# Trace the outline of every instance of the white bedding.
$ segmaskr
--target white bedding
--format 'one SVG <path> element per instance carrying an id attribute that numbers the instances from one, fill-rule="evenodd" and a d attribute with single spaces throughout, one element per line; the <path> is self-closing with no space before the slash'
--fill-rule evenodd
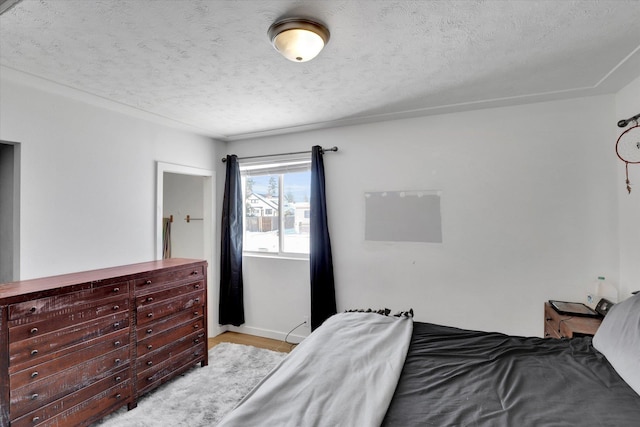
<path id="1" fill-rule="evenodd" d="M 218 427 L 279 426 L 377 426 L 381 424 L 396 387 L 406 356 L 413 328 L 412 318 L 390 317 L 372 313 L 355 313 L 340 313 L 331 317 L 299 345 L 241 401 L 239 405 L 222 420 Z"/>

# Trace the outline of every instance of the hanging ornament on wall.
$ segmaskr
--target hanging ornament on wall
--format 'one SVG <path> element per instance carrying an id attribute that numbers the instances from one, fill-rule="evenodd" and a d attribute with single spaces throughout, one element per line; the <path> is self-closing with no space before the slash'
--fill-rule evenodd
<path id="1" fill-rule="evenodd" d="M 629 164 L 640 164 L 640 126 L 638 122 L 640 118 L 640 114 L 626 120 L 622 120 L 618 122 L 618 127 L 626 127 L 630 122 L 635 122 L 635 125 L 623 132 L 619 137 L 616 144 L 616 155 L 625 163 L 626 183 L 626 188 L 629 194 L 631 191 L 631 184 L 629 178 L 629 174 L 628 170 Z"/>

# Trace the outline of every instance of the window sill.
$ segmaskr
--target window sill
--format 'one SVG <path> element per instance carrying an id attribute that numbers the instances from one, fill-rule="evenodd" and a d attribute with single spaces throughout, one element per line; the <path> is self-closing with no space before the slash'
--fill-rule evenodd
<path id="1" fill-rule="evenodd" d="M 287 255 L 283 255 L 272 253 L 267 253 L 247 252 L 243 252 L 243 257 L 258 258 L 267 258 L 284 260 L 305 261 L 309 261 L 308 255 L 299 256 Z"/>

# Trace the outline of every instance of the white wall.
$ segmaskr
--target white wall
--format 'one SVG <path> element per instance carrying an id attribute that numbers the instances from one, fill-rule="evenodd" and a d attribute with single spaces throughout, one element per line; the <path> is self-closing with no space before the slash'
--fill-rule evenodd
<path id="1" fill-rule="evenodd" d="M 615 97 L 611 95 L 492 109 L 348 127 L 230 143 L 228 150 L 240 156 L 303 150 L 315 145 L 339 146 L 340 152 L 325 155 L 330 229 L 333 246 L 338 310 L 365 307 L 415 310 L 417 320 L 470 328 L 540 336 L 543 332 L 543 302 L 551 298 L 583 301 L 592 282 L 601 274 L 618 284 L 618 253 L 616 173 L 617 165 L 611 142 L 615 117 Z M 364 242 L 364 191 L 419 189 L 442 190 L 443 244 Z M 282 330 L 283 325 L 296 326 L 303 310 L 308 310 L 308 263 L 302 269 L 298 261 L 245 258 L 245 295 L 249 302 L 246 329 Z M 254 307 L 253 300 L 260 300 L 260 309 Z"/>
<path id="2" fill-rule="evenodd" d="M 528 335 L 542 335 L 542 302 L 550 298 L 581 300 L 597 275 L 604 275 L 625 292 L 638 288 L 638 200 L 624 193 L 622 166 L 612 148 L 618 133 L 616 121 L 638 113 L 638 79 L 619 94 L 394 121 L 258 139 L 225 144 L 94 106 L 3 78 L 0 82 L 0 140 L 21 142 L 21 279 L 148 260 L 155 258 L 155 161 L 161 161 L 216 171 L 217 230 L 225 176 L 222 154 L 251 155 L 306 150 L 313 145 L 340 146 L 340 152 L 326 155 L 327 186 L 339 310 L 361 307 L 415 308 L 417 320 L 478 329 Z M 246 331 L 280 337 L 309 314 L 308 263 L 303 261 L 245 258 Z M 364 191 L 389 190 L 442 189 L 443 244 L 364 242 Z M 210 288 L 218 289 L 217 258 L 210 279 Z M 638 171 L 632 168 L 632 182 L 639 181 Z M 306 335 L 309 331 L 299 328 L 294 335 Z"/>
<path id="3" fill-rule="evenodd" d="M 620 254 L 620 295 L 622 299 L 628 297 L 632 291 L 640 290 L 640 165 L 629 165 L 629 179 L 632 185 L 632 191 L 629 195 L 626 190 L 625 177 L 625 169 L 623 161 L 618 161 L 617 167 L 618 173 L 616 183 L 618 198 Z M 640 113 L 640 76 L 619 92 L 616 97 L 616 121 L 634 116 Z M 623 129 L 617 128 L 613 143 L 617 138 L 624 130 L 629 129 L 630 125 Z"/>
<path id="4" fill-rule="evenodd" d="M 37 277 L 151 260 L 155 258 L 156 160 L 216 171 L 225 144 L 205 137 L 173 129 L 23 84 L 15 78 L 0 80 L 0 140 L 21 142 L 21 279 Z"/>

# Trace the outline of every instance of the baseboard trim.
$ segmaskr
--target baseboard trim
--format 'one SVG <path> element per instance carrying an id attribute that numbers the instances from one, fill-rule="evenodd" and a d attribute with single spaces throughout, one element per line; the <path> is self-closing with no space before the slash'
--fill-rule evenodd
<path id="1" fill-rule="evenodd" d="M 283 341 L 287 334 L 283 332 L 260 328 L 249 326 L 242 326 L 238 327 L 234 326 L 228 326 L 229 331 L 251 335 Z M 302 341 L 306 336 L 291 333 L 287 339 L 290 342 L 294 342 L 296 343 Z"/>

